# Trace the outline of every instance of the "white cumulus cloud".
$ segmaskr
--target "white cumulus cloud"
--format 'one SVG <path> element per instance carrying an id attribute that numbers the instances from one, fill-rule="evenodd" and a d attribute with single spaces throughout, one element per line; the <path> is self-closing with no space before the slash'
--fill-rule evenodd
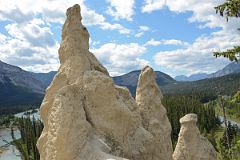
<path id="1" fill-rule="evenodd" d="M 134 10 L 134 5 L 135 1 L 133 0 L 129 0 L 125 1 L 121 0 L 105 0 L 111 5 L 108 7 L 107 14 L 108 14 L 114 17 L 116 20 L 123 19 L 130 21 L 134 20 L 132 19 L 134 18 L 132 18 L 135 13 Z"/>
<path id="2" fill-rule="evenodd" d="M 165 4 L 166 0 L 145 0 L 144 3 L 143 7 L 142 8 L 142 12 L 146 12 L 149 13 L 155 10 L 158 10 L 163 8 Z"/>
<path id="3" fill-rule="evenodd" d="M 80 4 L 81 6 L 81 11 L 83 19 L 83 24 L 87 25 L 88 26 L 97 26 L 105 30 L 116 30 L 120 32 L 118 33 L 124 34 L 128 34 L 130 33 L 129 29 L 126 28 L 120 24 L 116 23 L 111 23 L 107 22 L 106 18 L 101 14 L 100 14 L 89 8 L 84 4 L 84 0 L 63 0 L 60 2 L 57 0 L 45 0 L 41 1 L 23 0 L 19 1 L 13 0 L 10 0 L 6 1 L 0 1 L 0 20 L 7 20 L 19 23 L 22 23 L 36 18 L 37 17 L 41 17 L 44 22 L 49 23 L 58 23 L 63 24 L 65 19 L 65 13 L 67 8 L 75 4 Z"/>
<path id="4" fill-rule="evenodd" d="M 50 28 L 46 23 L 39 19 L 34 19 L 29 21 L 25 21 L 21 23 L 14 22 L 6 25 L 5 29 L 8 35 L 0 34 L 0 59 L 5 62 L 22 67 L 24 69 L 28 69 L 32 71 L 39 72 L 47 72 L 52 70 L 56 70 L 59 64 L 57 51 L 60 44 L 55 40 Z M 52 66 L 47 69 L 46 71 L 46 66 Z"/>
<path id="5" fill-rule="evenodd" d="M 227 64 L 229 63 L 229 60 L 224 58 L 216 58 L 213 56 L 213 52 L 227 49 L 239 44 L 240 38 L 239 34 L 235 33 L 227 33 L 224 31 L 220 31 L 222 32 L 213 33 L 212 35 L 208 36 L 202 36 L 197 39 L 194 43 L 183 49 L 179 49 L 170 51 L 161 51 L 156 54 L 154 58 L 155 59 L 155 63 L 159 66 L 163 66 L 169 68 L 173 70 L 186 71 L 190 74 L 205 72 L 211 73 L 222 68 Z M 229 36 L 229 34 L 230 34 L 235 36 Z"/>
<path id="6" fill-rule="evenodd" d="M 157 41 L 157 40 L 152 39 L 148 41 L 143 45 L 146 46 L 153 46 L 168 45 L 173 45 L 184 46 L 188 46 L 189 44 L 190 43 L 179 40 L 173 39 L 165 40 L 161 40 Z"/>
<path id="7" fill-rule="evenodd" d="M 136 43 L 125 44 L 111 43 L 106 43 L 100 47 L 91 49 L 91 50 L 96 56 L 100 61 L 102 63 L 106 66 L 112 76 L 118 75 L 121 74 L 126 73 L 133 70 L 140 69 L 144 66 L 148 64 L 149 64 L 149 62 L 140 57 L 145 53 L 146 49 L 146 48 Z"/>
<path id="8" fill-rule="evenodd" d="M 130 34 L 132 31 L 117 23 L 110 23 L 103 15 L 98 13 L 94 10 L 89 8 L 84 4 L 85 0 L 63 0 L 60 2 L 57 0 L 44 0 L 40 1 L 26 0 L 17 1 L 13 0 L 4 1 L 0 1 L 0 20 L 8 23 L 2 23 L 5 25 L 1 30 L 5 32 L 0 33 L 0 60 L 21 67 L 21 68 L 36 72 L 46 72 L 55 70 L 59 67 L 58 54 L 59 43 L 58 41 L 53 33 L 53 28 L 57 26 L 57 27 L 62 25 L 65 19 L 65 13 L 67 8 L 77 3 L 81 5 L 81 11 L 83 19 L 83 24 L 87 26 L 94 26 L 104 30 L 113 30 L 117 31 L 121 34 Z"/>
<path id="9" fill-rule="evenodd" d="M 216 59 L 213 55 L 213 52 L 216 51 L 225 50 L 239 44 L 240 40 L 239 32 L 237 30 L 238 27 L 239 29 L 240 19 L 232 18 L 227 22 L 225 18 L 223 18 L 216 13 L 214 7 L 224 2 L 223 0 L 218 1 L 206 0 L 188 0 L 187 2 L 184 0 L 146 0 L 142 8 L 142 12 L 150 13 L 156 10 L 160 10 L 167 6 L 169 10 L 176 13 L 192 12 L 192 15 L 188 19 L 189 23 L 197 23 L 199 29 L 204 28 L 218 28 L 218 30 L 211 33 L 211 35 L 203 35 L 197 38 L 192 44 L 187 45 L 186 44 L 187 48 L 168 51 L 161 51 L 156 54 L 155 59 L 155 63 L 160 66 L 164 66 L 176 71 L 184 71 L 189 73 L 208 72 L 214 72 L 225 66 L 229 62 L 227 59 L 221 58 Z M 145 44 L 145 46 L 157 46 L 162 44 L 162 41 L 156 41 L 152 39 Z M 171 41 L 177 44 L 177 41 Z"/>

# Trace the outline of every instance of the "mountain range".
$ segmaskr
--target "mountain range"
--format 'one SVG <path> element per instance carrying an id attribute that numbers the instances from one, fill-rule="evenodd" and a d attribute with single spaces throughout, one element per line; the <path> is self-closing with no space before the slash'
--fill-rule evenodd
<path id="1" fill-rule="evenodd" d="M 205 73 L 201 73 L 195 74 L 188 76 L 183 75 L 177 76 L 176 75 L 175 80 L 180 81 L 195 81 L 208 78 L 212 78 L 221 77 L 226 75 L 240 73 L 240 63 L 234 62 L 233 62 L 229 64 L 222 69 L 217 71 L 217 72 L 209 74 Z"/>
<path id="2" fill-rule="evenodd" d="M 175 77 L 174 79 L 178 81 L 195 81 L 208 78 L 208 74 L 204 73 L 197 73 L 199 74 L 194 74 L 189 76 L 181 75 Z"/>
<path id="3" fill-rule="evenodd" d="M 18 67 L 7 64 L 1 61 L 0 62 L 0 100 L 1 114 L 5 113 L 9 109 L 13 110 L 13 108 L 9 108 L 9 106 L 14 107 L 15 107 L 16 112 L 17 111 L 19 107 L 17 106 L 39 104 L 42 100 L 44 95 L 45 87 L 45 85 L 39 80 L 34 77 L 31 72 L 29 72 L 25 71 Z"/>
<path id="4" fill-rule="evenodd" d="M 0 62 L 0 82 L 2 86 L 4 89 L 5 90 L 8 88 L 7 85 L 10 84 L 20 87 L 29 89 L 30 90 L 37 93 L 44 93 L 44 84 L 37 78 L 33 76 L 31 72 L 29 72 L 25 71 L 18 67 L 10 65 L 1 61 Z M 2 89 L 1 91 L 3 91 Z"/>
<path id="5" fill-rule="evenodd" d="M 135 96 L 136 85 L 137 85 L 139 75 L 141 71 L 139 70 L 138 70 L 119 76 L 113 77 L 114 83 L 120 86 L 124 86 L 128 88 L 133 96 Z M 164 73 L 159 71 L 155 71 L 156 76 L 156 80 L 159 85 L 162 86 L 172 83 L 173 83 L 177 80 L 174 79 L 170 76 Z"/>
<path id="6" fill-rule="evenodd" d="M 1 89 L 0 96 L 0 107 L 22 105 L 27 105 L 36 103 L 37 104 L 41 103 L 45 90 L 50 84 L 52 80 L 57 72 L 53 71 L 48 73 L 36 73 L 25 71 L 20 68 L 16 66 L 10 65 L 1 61 L 0 62 L 0 91 Z M 137 70 L 121 76 L 113 77 L 113 79 L 116 84 L 128 87 L 131 91 L 135 90 L 139 75 L 141 70 Z M 175 82 L 175 80 L 167 74 L 157 71 L 156 74 L 157 82 L 162 85 L 166 85 L 166 84 Z M 132 94 L 136 94 L 133 91 Z"/>
<path id="7" fill-rule="evenodd" d="M 4 113 L 2 109 L 8 110 L 10 108 L 5 108 L 10 106 L 12 107 L 21 106 L 32 105 L 30 104 L 38 105 L 40 104 L 44 96 L 45 89 L 49 86 L 57 71 L 53 71 L 48 73 L 36 73 L 25 71 L 18 67 L 0 61 L 0 113 Z M 167 74 L 156 70 L 156 80 L 158 84 L 161 88 L 164 94 L 185 93 L 199 92 L 208 89 L 210 84 L 216 88 L 225 82 L 226 82 L 223 87 L 225 92 L 227 87 L 229 88 L 226 93 L 229 94 L 236 89 L 240 87 L 240 73 L 239 64 L 231 63 L 221 70 L 215 73 L 207 75 L 207 77 L 207 78 L 200 81 L 193 81 L 195 80 L 199 80 L 199 78 L 206 76 L 205 74 L 199 75 L 195 75 L 191 76 L 191 81 L 195 82 L 179 82 L 179 79 L 176 80 Z M 139 75 L 141 70 L 137 70 L 120 76 L 113 77 L 114 82 L 118 85 L 125 86 L 129 89 L 132 95 L 135 96 L 135 92 Z M 230 86 L 233 82 L 235 84 Z M 235 72 L 238 75 L 234 75 Z"/>

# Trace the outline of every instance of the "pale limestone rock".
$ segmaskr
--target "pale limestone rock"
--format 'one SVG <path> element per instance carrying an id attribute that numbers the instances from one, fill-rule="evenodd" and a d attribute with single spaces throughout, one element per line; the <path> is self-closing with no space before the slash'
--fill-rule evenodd
<path id="1" fill-rule="evenodd" d="M 148 130 L 143 127 L 139 108 L 127 89 L 123 87 L 115 86 L 112 79 L 105 68 L 100 64 L 93 54 L 89 52 L 89 34 L 86 28 L 81 24 L 80 5 L 75 5 L 67 10 L 67 19 L 63 27 L 62 40 L 61 45 L 59 50 L 59 54 L 61 65 L 58 72 L 50 86 L 48 88 L 44 99 L 40 109 L 40 113 L 44 124 L 44 129 L 37 145 L 41 156 L 41 160 L 108 160 L 112 159 L 119 160 L 129 159 L 134 160 L 158 160 L 160 150 L 158 141 L 163 138 L 157 138 L 156 133 L 152 132 L 158 130 Z M 155 123 L 150 126 L 154 127 Z M 168 136 L 160 135 L 167 138 Z M 163 125 L 161 128 L 165 128 Z"/>
<path id="2" fill-rule="evenodd" d="M 83 87 L 82 79 L 85 71 L 90 70 L 97 70 L 107 75 L 109 75 L 107 71 L 88 50 L 88 45 L 89 35 L 87 29 L 81 24 L 80 5 L 75 5 L 67 10 L 67 19 L 63 27 L 62 42 L 59 50 L 59 54 L 61 65 L 59 70 L 53 81 L 47 90 L 46 94 L 40 109 L 40 113 L 44 124 L 44 129 L 40 138 L 39 139 L 37 144 L 42 160 L 59 160 L 90 159 L 92 158 L 80 158 L 85 155 L 79 153 L 86 152 L 85 156 L 96 157 L 91 159 L 101 160 L 105 158 L 114 158 L 114 156 L 107 155 L 101 151 L 101 148 L 93 149 L 99 141 L 96 137 L 93 140 L 94 135 L 93 133 L 94 129 L 88 121 L 84 110 L 85 100 L 85 96 L 82 91 Z"/>
<path id="3" fill-rule="evenodd" d="M 179 135 L 177 144 L 173 155 L 173 159 L 176 160 L 216 160 L 216 152 L 214 148 L 209 141 L 205 137 L 201 136 L 199 130 L 196 125 L 197 119 L 197 115 L 195 114 L 188 114 L 184 116 L 184 117 L 180 119 L 181 127 Z"/>
<path id="4" fill-rule="evenodd" d="M 161 102 L 162 94 L 157 84 L 155 79 L 156 79 L 155 73 L 151 67 L 147 66 L 143 68 L 139 77 L 136 94 L 136 101 L 138 105 L 141 115 L 142 119 L 143 127 L 152 134 L 155 140 L 155 146 L 157 151 L 154 159 L 159 160 L 168 160 L 172 159 L 172 154 L 173 152 L 171 138 L 171 125 L 168 119 L 167 115 L 166 110 L 162 104 Z"/>
<path id="5" fill-rule="evenodd" d="M 59 54 L 61 65 L 58 72 L 53 81 L 47 90 L 40 111 L 44 125 L 44 129 L 37 145 L 41 156 L 41 160 L 124 160 L 128 159 L 135 160 L 170 160 L 172 151 L 171 141 L 170 137 L 171 127 L 167 117 L 165 108 L 161 105 L 161 99 L 162 95 L 155 81 L 155 76 L 153 70 L 149 67 L 144 68 L 140 76 L 137 91 L 136 102 L 126 88 L 114 85 L 113 81 L 108 72 L 98 61 L 93 54 L 89 52 L 89 34 L 86 28 L 81 24 L 80 5 L 75 5 L 67 10 L 67 19 L 63 27 L 62 42 L 59 50 Z M 181 120 L 183 126 L 181 130 L 178 144 L 174 154 L 175 159 L 180 159 L 177 155 L 188 154 L 186 160 L 204 158 L 203 151 L 205 151 L 210 158 L 211 152 L 213 158 L 215 153 L 210 144 L 201 137 L 196 127 L 195 121 L 187 118 Z M 189 142 L 189 137 L 193 138 L 193 142 Z M 197 150 L 198 145 L 201 146 L 201 150 Z M 184 149 L 180 146 L 187 147 Z"/>
<path id="6" fill-rule="evenodd" d="M 134 100 L 130 95 L 129 91 L 122 87 L 115 86 L 112 79 L 100 72 L 94 71 L 85 72 L 83 79 L 84 87 L 84 92 L 86 96 L 86 107 L 85 111 L 87 114 L 89 119 L 94 127 L 98 133 L 108 139 L 106 143 L 108 143 L 111 147 L 111 153 L 118 156 L 122 156 L 126 158 L 134 159 L 139 160 L 146 158 L 153 153 L 154 143 L 152 134 L 148 132 L 142 127 L 141 122 L 141 117 L 137 109 L 137 106 Z"/>

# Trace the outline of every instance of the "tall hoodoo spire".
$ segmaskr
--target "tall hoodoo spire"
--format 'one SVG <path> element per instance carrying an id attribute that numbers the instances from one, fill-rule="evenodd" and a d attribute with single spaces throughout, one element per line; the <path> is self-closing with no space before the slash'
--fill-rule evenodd
<path id="1" fill-rule="evenodd" d="M 151 67 L 147 66 L 143 68 L 139 77 L 136 93 L 136 101 L 138 105 L 142 119 L 142 121 L 143 127 L 153 135 L 155 140 L 157 144 L 157 160 L 170 160 L 173 152 L 171 138 L 171 125 L 168 119 L 167 115 L 166 110 L 162 104 L 161 102 L 162 94 L 156 82 L 156 77 L 155 73 Z"/>
<path id="2" fill-rule="evenodd" d="M 66 14 L 67 18 L 63 26 L 62 33 L 62 42 L 59 51 L 60 62 L 62 63 L 71 56 L 79 56 L 86 53 L 87 50 L 88 52 L 89 46 L 89 34 L 85 26 L 83 26 L 81 21 L 82 19 L 80 12 L 81 10 L 79 5 L 77 4 L 67 9 L 67 13 Z"/>

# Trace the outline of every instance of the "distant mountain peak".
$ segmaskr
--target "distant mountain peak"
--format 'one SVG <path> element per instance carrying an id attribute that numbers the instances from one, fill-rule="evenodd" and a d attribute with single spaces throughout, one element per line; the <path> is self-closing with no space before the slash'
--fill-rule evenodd
<path id="1" fill-rule="evenodd" d="M 12 84 L 13 85 L 20 87 L 22 87 L 30 90 L 33 92 L 40 93 L 44 93 L 44 91 L 45 89 L 43 84 L 38 80 L 33 77 L 31 73 L 23 70 L 19 67 L 8 64 L 4 62 L 0 61 L 0 82 L 5 83 L 4 81 L 6 81 L 6 76 Z"/>
<path id="2" fill-rule="evenodd" d="M 189 76 L 182 75 L 178 76 L 175 77 L 175 80 L 180 81 L 195 81 L 205 79 L 209 76 L 208 75 L 207 73 L 196 73 L 198 74 L 194 74 Z"/>
<path id="3" fill-rule="evenodd" d="M 233 63 L 230 63 L 222 69 L 217 71 L 214 73 L 210 74 L 202 73 L 194 74 L 189 76 L 181 75 L 175 77 L 175 80 L 180 81 L 195 81 L 204 79 L 209 78 L 213 78 L 220 77 L 231 74 L 235 74 L 240 73 L 240 63 L 235 62 L 231 62 Z"/>
<path id="4" fill-rule="evenodd" d="M 234 62 L 233 62 L 229 64 L 222 69 L 216 72 L 209 75 L 209 78 L 219 77 L 224 76 L 230 74 L 236 73 L 240 73 L 240 63 Z"/>
<path id="5" fill-rule="evenodd" d="M 129 87 L 128 88 L 134 97 L 135 95 L 136 85 L 137 85 L 140 72 L 142 72 L 139 70 L 135 70 L 120 76 L 113 77 L 114 82 L 118 85 L 123 86 Z M 160 85 L 162 86 L 170 83 L 174 83 L 175 81 L 172 77 L 167 74 L 164 73 L 159 71 L 155 71 L 156 77 L 156 82 Z"/>

